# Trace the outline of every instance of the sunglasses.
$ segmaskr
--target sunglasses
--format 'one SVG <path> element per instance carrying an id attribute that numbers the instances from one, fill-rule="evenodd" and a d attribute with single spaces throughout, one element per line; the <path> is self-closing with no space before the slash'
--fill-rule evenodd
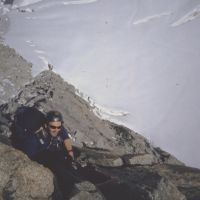
<path id="1" fill-rule="evenodd" d="M 56 126 L 50 125 L 48 126 L 52 129 L 61 129 L 61 126 Z"/>

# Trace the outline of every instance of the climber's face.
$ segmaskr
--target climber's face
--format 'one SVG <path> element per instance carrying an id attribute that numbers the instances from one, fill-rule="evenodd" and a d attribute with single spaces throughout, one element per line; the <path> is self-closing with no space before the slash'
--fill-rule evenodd
<path id="1" fill-rule="evenodd" d="M 58 134 L 61 128 L 62 124 L 62 122 L 58 121 L 52 121 L 54 122 L 49 122 L 47 125 L 48 132 L 51 136 L 56 137 Z"/>

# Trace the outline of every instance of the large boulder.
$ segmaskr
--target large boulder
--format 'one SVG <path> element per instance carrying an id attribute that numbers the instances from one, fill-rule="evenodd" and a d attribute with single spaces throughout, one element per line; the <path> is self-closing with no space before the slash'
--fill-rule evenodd
<path id="1" fill-rule="evenodd" d="M 2 143 L 0 143 L 0 199 L 4 199 L 27 200 L 32 200 L 36 199 L 41 200 L 50 200 L 54 190 L 53 174 L 46 168 L 40 165 L 35 162 L 30 161 L 26 155 L 19 151 L 13 148 Z"/>
<path id="2" fill-rule="evenodd" d="M 177 186 L 178 190 L 183 194 L 185 195 L 188 200 L 196 200 L 200 199 L 200 169 L 189 167 L 182 166 L 178 165 L 161 165 L 163 166 L 158 165 L 152 168 L 154 169 L 154 170 L 159 172 L 160 175 L 168 178 L 173 184 Z"/>
<path id="3" fill-rule="evenodd" d="M 88 181 L 82 181 L 82 182 L 75 184 L 75 186 L 74 193 L 73 193 L 71 198 L 69 199 L 72 200 L 79 200 L 83 199 L 88 200 L 105 200 L 104 196 L 101 194 L 95 186 L 95 185 Z"/>
<path id="4" fill-rule="evenodd" d="M 120 181 L 118 184 L 114 183 L 107 184 L 103 184 L 100 186 L 101 190 L 106 197 L 111 200 L 111 199 L 120 200 L 124 199 L 129 200 L 135 199 L 140 200 L 172 200 L 170 199 L 177 200 L 186 200 L 186 198 L 177 188 L 175 184 L 171 182 L 167 177 L 161 176 L 158 172 L 150 170 L 152 168 L 139 166 L 137 167 L 111 168 L 107 169 L 101 169 L 106 173 L 118 177 Z"/>

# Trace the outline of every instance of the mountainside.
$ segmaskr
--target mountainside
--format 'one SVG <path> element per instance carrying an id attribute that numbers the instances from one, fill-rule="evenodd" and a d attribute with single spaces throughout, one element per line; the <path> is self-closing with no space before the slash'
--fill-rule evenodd
<path id="1" fill-rule="evenodd" d="M 11 134 L 10 127 L 16 109 L 23 105 L 28 106 L 33 106 L 44 112 L 54 109 L 61 111 L 64 118 L 64 125 L 69 131 L 73 140 L 73 144 L 77 152 L 77 160 L 81 166 L 92 166 L 91 169 L 95 168 L 99 172 L 100 176 L 90 176 L 88 182 L 78 183 L 71 199 L 106 199 L 110 200 L 114 199 L 122 200 L 125 194 L 127 200 L 131 199 L 142 200 L 149 200 L 153 199 L 158 200 L 180 200 L 196 200 L 200 198 L 200 170 L 188 167 L 173 156 L 159 148 L 156 148 L 149 143 L 147 139 L 127 128 L 99 118 L 92 112 L 92 108 L 87 102 L 76 95 L 76 89 L 71 85 L 66 82 L 58 75 L 52 71 L 44 71 L 34 78 L 28 83 L 24 85 L 24 81 L 20 83 L 21 87 L 18 93 L 12 99 L 5 99 L 8 103 L 1 104 L 0 109 L 1 113 L 0 118 L 0 152 L 1 156 L 0 161 L 0 198 L 5 199 L 31 199 L 53 199 L 60 200 L 59 189 L 53 180 L 51 172 L 48 170 L 44 172 L 39 171 L 46 170 L 38 164 L 29 160 L 23 153 L 12 148 L 10 138 Z M 2 51 L 6 54 L 0 54 L 1 61 L 8 55 L 5 63 L 11 63 L 1 69 L 5 75 L 13 66 L 12 59 L 16 57 L 21 61 L 27 63 L 23 67 L 26 73 L 30 65 L 21 58 L 6 47 L 2 47 Z M 48 182 L 44 191 L 40 186 L 35 188 L 36 184 L 45 184 Z M 38 175 L 38 173 L 48 173 L 41 180 Z M 7 89 L 7 96 L 13 94 Z M 17 76 L 15 72 L 9 76 Z M 9 55 L 13 55 L 11 61 Z M 19 73 L 22 75 L 24 70 Z M 4 66 L 4 63 L 0 63 Z"/>
<path id="2" fill-rule="evenodd" d="M 0 2 L 0 36 L 5 43 L 16 50 L 27 60 L 33 64 L 32 72 L 34 76 L 47 69 L 48 63 L 53 64 L 55 72 L 61 75 L 64 80 L 74 85 L 84 95 L 85 99 L 99 106 L 101 116 L 116 123 L 120 123 L 140 133 L 149 139 L 156 145 L 161 147 L 189 165 L 200 168 L 200 159 L 192 159 L 198 156 L 198 151 L 200 144 L 200 136 L 197 132 L 200 128 L 199 118 L 200 114 L 200 97 L 199 93 L 200 87 L 199 57 L 200 47 L 199 39 L 200 31 L 200 4 L 198 0 L 155 0 L 139 0 L 28 0 L 9 0 Z"/>
<path id="3" fill-rule="evenodd" d="M 14 49 L 11 49 L 0 44 L 0 56 L 1 60 L 0 65 L 0 104 L 5 103 L 10 97 L 14 97 L 21 86 L 30 81 L 32 77 L 31 74 L 31 64 L 26 62 L 21 56 L 17 55 L 16 54 Z"/>

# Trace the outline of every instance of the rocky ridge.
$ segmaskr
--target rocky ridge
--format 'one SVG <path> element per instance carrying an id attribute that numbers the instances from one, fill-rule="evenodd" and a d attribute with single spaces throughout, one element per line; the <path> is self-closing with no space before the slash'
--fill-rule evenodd
<path id="1" fill-rule="evenodd" d="M 43 112 L 55 109 L 61 111 L 63 115 L 66 127 L 70 132 L 74 146 L 77 151 L 77 160 L 81 166 L 90 165 L 98 171 L 102 176 L 77 184 L 71 199 L 124 199 L 124 194 L 126 194 L 126 199 L 146 199 L 167 199 L 185 199 L 194 200 L 200 199 L 200 170 L 187 167 L 173 156 L 159 148 L 153 147 L 144 137 L 125 127 L 111 122 L 99 119 L 92 111 L 92 109 L 87 102 L 76 95 L 76 89 L 71 85 L 64 81 L 61 77 L 50 70 L 44 71 L 32 80 L 29 74 L 31 66 L 13 51 L 8 49 L 2 45 L 2 53 L 0 54 L 2 75 L 8 74 L 13 81 L 15 86 L 14 90 L 16 95 L 10 99 L 14 85 L 10 84 L 10 88 L 5 95 L 1 97 L 2 103 L 0 106 L 1 113 L 0 118 L 0 147 L 1 151 L 0 166 L 1 170 L 0 193 L 0 199 L 9 199 L 12 193 L 12 199 L 22 199 L 22 196 L 27 199 L 60 199 L 59 192 L 51 172 L 38 164 L 31 161 L 21 152 L 13 149 L 10 140 L 11 133 L 10 126 L 17 108 L 23 105 L 28 106 L 34 106 Z M 16 73 L 10 73 L 14 64 L 14 59 L 19 59 L 17 67 L 21 67 L 20 75 L 25 78 L 20 78 L 21 82 L 17 82 Z M 25 184 L 29 178 L 34 186 L 39 181 L 46 185 L 45 190 L 29 189 L 32 187 Z M 37 170 L 44 170 L 47 175 L 43 176 L 43 179 L 37 179 L 37 174 L 42 172 L 37 172 Z M 14 175 L 16 170 L 20 172 L 30 164 L 30 169 L 20 175 Z M 13 160 L 18 160 L 16 166 L 12 169 Z M 20 85 L 21 87 L 18 93 L 16 92 Z M 30 191 L 35 190 L 34 196 Z M 11 153 L 5 155 L 7 151 Z M 8 102 L 3 104 L 4 100 Z M 19 185 L 22 183 L 23 187 Z"/>
<path id="2" fill-rule="evenodd" d="M 32 64 L 31 63 L 27 63 L 22 57 L 16 54 L 15 50 L 0 44 L 0 56 L 1 60 L 0 65 L 0 104 L 4 103 L 9 99 L 7 98 L 14 97 L 17 93 L 17 91 L 21 88 L 19 87 L 23 85 L 26 83 L 30 82 L 31 78 L 32 78 L 31 73 L 31 68 Z"/>

